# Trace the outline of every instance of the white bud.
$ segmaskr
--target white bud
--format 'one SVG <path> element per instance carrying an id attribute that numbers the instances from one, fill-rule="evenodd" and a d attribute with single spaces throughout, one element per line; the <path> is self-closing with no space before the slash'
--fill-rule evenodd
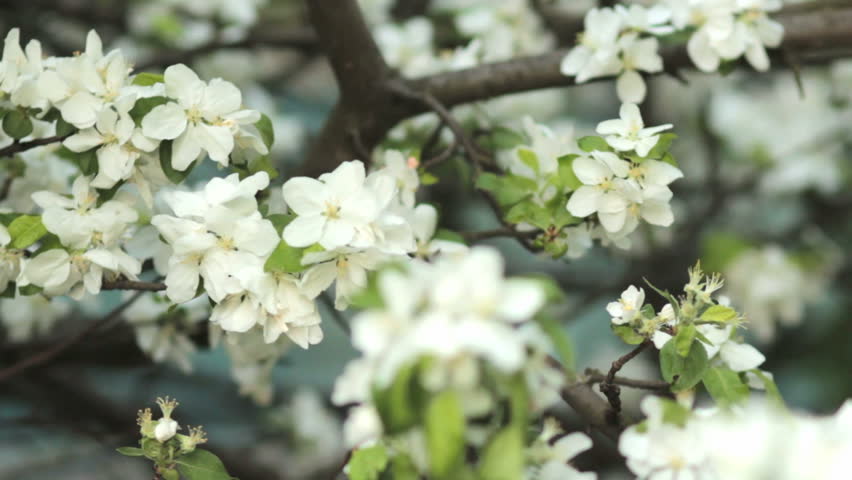
<path id="1" fill-rule="evenodd" d="M 161 443 L 163 443 L 174 437 L 179 427 L 177 422 L 169 418 L 161 418 L 154 430 L 154 437 Z"/>

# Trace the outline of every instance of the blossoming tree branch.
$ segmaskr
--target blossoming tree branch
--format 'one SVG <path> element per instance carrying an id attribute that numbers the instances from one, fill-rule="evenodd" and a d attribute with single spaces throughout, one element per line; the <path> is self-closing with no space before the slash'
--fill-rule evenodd
<path id="1" fill-rule="evenodd" d="M 90 30 L 72 55 L 8 27 L 0 65 L 0 160 L 4 174 L 0 198 L 0 311 L 5 341 L 0 383 L 9 384 L 69 357 L 113 327 L 132 331 L 136 347 L 148 361 L 192 372 L 192 354 L 200 349 L 224 348 L 240 393 L 265 406 L 276 398 L 272 370 L 293 348 L 320 349 L 331 320 L 347 333 L 357 355 L 342 368 L 327 399 L 343 419 L 342 426 L 316 393 L 293 394 L 286 424 L 309 441 L 329 447 L 308 466 L 283 467 L 291 479 L 322 471 L 354 480 L 399 479 L 541 480 L 594 479 L 609 465 L 584 462 L 592 448 L 640 479 L 844 478 L 852 445 L 852 403 L 828 417 L 812 417 L 788 408 L 761 350 L 782 325 L 796 324 L 823 284 L 843 261 L 841 249 L 815 227 L 802 243 L 811 246 L 805 268 L 778 246 L 758 247 L 735 235 L 718 239 L 724 250 L 700 251 L 700 233 L 724 209 L 727 196 L 754 189 L 814 187 L 826 195 L 840 191 L 839 170 L 828 153 L 797 169 L 784 170 L 776 158 L 797 155 L 810 134 L 792 135 L 786 149 L 760 151 L 765 176 L 723 172 L 719 137 L 727 127 L 747 150 L 749 134 L 779 136 L 773 131 L 735 123 L 755 99 L 729 93 L 715 114 L 716 130 L 676 112 L 676 105 L 650 109 L 653 98 L 667 95 L 651 78 L 663 75 L 690 85 L 714 78 L 715 85 L 738 81 L 734 72 L 753 72 L 767 83 L 777 69 L 807 80 L 807 65 L 823 65 L 852 53 L 852 6 L 822 2 L 783 4 L 776 0 L 680 0 L 566 7 L 560 2 L 310 0 L 302 5 L 312 27 L 287 35 L 262 32 L 258 0 L 238 6 L 219 1 L 176 8 L 173 2 L 151 2 L 133 15 L 193 22 L 194 29 L 168 30 L 172 42 L 196 42 L 190 49 L 152 54 L 121 41 L 108 50 L 96 30 Z M 212 51 L 259 46 L 325 55 L 341 95 L 296 168 L 283 168 L 281 147 L 296 141 L 270 100 L 193 62 Z M 159 414 L 140 409 L 136 441 L 118 452 L 147 462 L 157 479 L 218 479 L 254 476 L 238 459 L 220 458 L 204 448 L 208 434 L 181 421 L 175 399 L 157 398 Z M 565 308 L 582 289 L 623 292 L 603 303 L 613 338 L 624 346 L 602 369 L 582 368 L 564 324 L 581 312 Z M 598 82 L 597 120 L 577 130 L 545 124 L 559 98 L 544 89 L 577 90 Z M 547 274 L 598 252 L 636 259 L 612 285 L 581 284 Z M 487 241 L 503 236 L 549 266 L 538 272 L 516 274 L 510 258 Z M 849 67 L 846 86 L 823 97 L 818 116 L 829 134 L 840 130 L 849 116 L 821 114 L 849 100 Z M 494 219 L 490 228 L 443 208 L 441 198 L 457 194 Z M 655 378 L 632 378 L 623 371 L 650 358 Z M 705 158 L 678 159 L 680 142 L 707 147 Z M 139 22 L 140 36 L 163 35 L 164 23 Z M 711 194 L 706 206 L 684 213 L 695 191 Z M 690 256 L 691 268 L 668 269 L 665 256 Z M 709 192 L 690 178 L 702 162 Z M 783 287 L 762 287 L 773 278 Z"/>

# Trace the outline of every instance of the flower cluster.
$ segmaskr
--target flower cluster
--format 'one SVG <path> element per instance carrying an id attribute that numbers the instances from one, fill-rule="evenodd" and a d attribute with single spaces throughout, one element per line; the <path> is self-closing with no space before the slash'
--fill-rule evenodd
<path id="1" fill-rule="evenodd" d="M 665 380 L 671 382 L 673 391 L 688 391 L 701 382 L 715 400 L 721 404 L 739 403 L 749 397 L 749 387 L 768 390 L 775 387 L 770 373 L 757 369 L 766 359 L 756 348 L 744 342 L 737 334 L 744 318 L 727 305 L 727 299 L 716 300 L 713 295 L 723 287 L 723 282 L 719 275 L 705 275 L 697 264 L 689 273 L 689 282 L 685 285 L 682 296 L 677 298 L 665 292 L 661 292 L 669 302 L 657 313 L 651 305 L 645 305 L 645 290 L 631 285 L 622 294 L 620 300 L 607 304 L 607 311 L 612 317 L 612 326 L 615 333 L 628 343 L 636 344 L 650 341 L 660 350 L 662 374 Z"/>
<path id="2" fill-rule="evenodd" d="M 488 415 L 501 408 L 509 390 L 512 403 L 527 398 L 511 415 L 526 415 L 527 409 L 539 413 L 553 402 L 562 382 L 561 373 L 534 353 L 550 351 L 550 341 L 532 319 L 545 303 L 544 289 L 534 279 L 504 279 L 501 255 L 492 249 L 476 247 L 466 255 L 440 256 L 433 264 L 415 260 L 406 266 L 385 268 L 378 274 L 371 297 L 375 299 L 374 306 L 355 317 L 352 324 L 353 343 L 362 355 L 351 362 L 336 383 L 332 400 L 339 405 L 356 405 L 350 410 L 344 429 L 348 446 L 360 446 L 382 439 L 390 446 L 399 440 L 407 443 L 406 453 L 414 458 L 423 458 L 425 445 L 416 439 L 431 436 L 434 425 L 420 424 L 413 409 L 428 405 L 452 417 L 462 431 L 453 448 L 468 443 L 478 448 L 496 433 L 495 426 L 467 422 Z M 397 395 L 406 395 L 410 400 L 400 404 Z M 419 467 L 434 471 L 435 465 Z M 534 368 L 525 368 L 531 362 L 536 362 Z"/>
<path id="3" fill-rule="evenodd" d="M 638 227 L 640 218 L 653 225 L 668 226 L 675 220 L 669 203 L 673 195 L 668 185 L 683 176 L 667 149 L 674 136 L 669 134 L 660 135 L 660 132 L 670 129 L 671 125 L 645 127 L 638 107 L 634 104 L 625 104 L 621 107 L 619 119 L 604 121 L 598 125 L 597 132 L 606 138 L 588 137 L 580 140 L 580 146 L 590 155 L 573 158 L 572 170 L 580 184 L 571 195 L 566 208 L 574 217 L 585 218 L 595 214 L 602 228 L 602 237 L 620 246 L 629 246 L 628 236 Z"/>
<path id="4" fill-rule="evenodd" d="M 681 32 L 689 32 L 687 50 L 691 60 L 700 69 L 707 72 L 718 71 L 722 61 L 732 61 L 744 55 L 756 70 L 765 71 L 770 66 L 765 47 L 778 47 L 783 35 L 783 26 L 767 17 L 767 12 L 777 11 L 781 5 L 780 0 L 671 0 L 648 8 L 634 4 L 627 7 L 620 5 L 589 10 L 584 20 L 585 30 L 578 36 L 578 45 L 567 54 L 561 65 L 561 72 L 581 83 L 594 78 L 617 75 L 617 93 L 622 102 L 641 103 L 645 98 L 647 89 L 641 73 L 658 73 L 664 70 L 663 60 L 659 53 L 659 37 Z"/>
<path id="5" fill-rule="evenodd" d="M 768 404 L 753 403 L 738 411 L 721 411 L 713 409 L 699 409 L 693 413 L 679 404 L 656 397 L 647 397 L 641 404 L 647 420 L 626 430 L 619 439 L 619 452 L 627 458 L 627 465 L 638 478 L 651 480 L 667 478 L 730 479 L 776 478 L 781 479 L 816 478 L 844 478 L 848 469 L 848 452 L 852 447 L 847 430 L 852 426 L 852 404 L 848 400 L 834 416 L 821 418 L 802 415 L 792 415 Z"/>

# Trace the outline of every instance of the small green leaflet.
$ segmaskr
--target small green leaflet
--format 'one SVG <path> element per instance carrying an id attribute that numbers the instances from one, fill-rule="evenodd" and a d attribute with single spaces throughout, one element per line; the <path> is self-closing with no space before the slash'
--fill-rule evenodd
<path id="1" fill-rule="evenodd" d="M 350 480 L 378 480 L 380 474 L 386 469 L 389 460 L 386 448 L 381 443 L 373 446 L 365 448 L 360 448 L 354 451 L 348 463 Z"/>
<path id="2" fill-rule="evenodd" d="M 140 73 L 136 74 L 132 82 L 133 85 L 144 86 L 150 86 L 159 83 L 164 83 L 164 75 L 160 74 L 151 73 L 145 72 Z"/>
<path id="3" fill-rule="evenodd" d="M 141 448 L 135 447 L 120 447 L 116 449 L 116 450 L 123 455 L 128 456 L 143 456 L 144 452 Z"/>
<path id="4" fill-rule="evenodd" d="M 705 348 L 700 344 L 693 343 L 686 358 L 681 356 L 677 353 L 677 342 L 670 339 L 660 351 L 660 361 L 661 373 L 665 381 L 672 384 L 672 391 L 677 392 L 692 388 L 702 380 L 704 374 L 710 365 Z"/>
<path id="5" fill-rule="evenodd" d="M 486 447 L 479 464 L 480 478 L 491 480 L 516 480 L 523 477 L 524 461 L 523 435 L 521 430 L 513 424 L 502 429 L 494 436 Z"/>
<path id="6" fill-rule="evenodd" d="M 462 403 L 457 393 L 451 390 L 447 390 L 437 395 L 430 401 L 425 414 L 425 431 L 430 470 L 434 479 L 452 479 L 454 471 L 462 466 L 464 460 L 465 444 L 465 418 L 462 408 Z"/>
<path id="7" fill-rule="evenodd" d="M 586 152 L 601 151 L 612 151 L 609 145 L 604 138 L 597 136 L 587 136 L 579 139 L 578 141 L 578 145 L 582 150 Z"/>
<path id="8" fill-rule="evenodd" d="M 714 367 L 707 370 L 702 381 L 708 392 L 717 404 L 724 407 L 739 403 L 747 399 L 750 391 L 748 386 L 741 379 L 738 373 L 724 367 Z"/>
<path id="9" fill-rule="evenodd" d="M 11 238 L 11 242 L 10 246 L 17 249 L 21 249 L 29 247 L 45 236 L 48 232 L 43 224 L 40 216 L 26 215 L 22 215 L 13 220 L 8 227 L 8 231 Z"/>
<path id="10" fill-rule="evenodd" d="M 264 269 L 267 272 L 292 273 L 303 271 L 306 267 L 302 263 L 302 258 L 308 248 L 301 248 L 289 246 L 284 240 L 281 240 L 278 245 L 264 264 Z"/>
<path id="11" fill-rule="evenodd" d="M 3 117 L 2 124 L 2 128 L 8 135 L 14 139 L 19 140 L 30 135 L 33 131 L 33 125 L 31 120 L 27 114 L 19 110 L 11 110 Z"/>
<path id="12" fill-rule="evenodd" d="M 261 136 L 263 142 L 267 148 L 271 148 L 274 143 L 275 139 L 274 131 L 271 120 L 266 114 L 261 113 L 261 118 L 254 124 Z"/>
<path id="13" fill-rule="evenodd" d="M 177 469 L 180 474 L 188 480 L 230 480 L 233 478 L 228 473 L 224 465 L 218 457 L 209 451 L 201 449 L 197 449 L 189 453 L 181 456 L 176 459 Z"/>
<path id="14" fill-rule="evenodd" d="M 191 172 L 198 161 L 194 162 L 187 167 L 186 170 L 182 171 L 175 169 L 172 164 L 172 157 L 173 141 L 164 141 L 160 143 L 159 153 L 160 165 L 164 173 L 169 180 L 174 183 L 177 184 L 181 183 Z"/>
<path id="15" fill-rule="evenodd" d="M 729 307 L 721 305 L 713 305 L 705 310 L 700 316 L 700 320 L 708 322 L 721 323 L 726 323 L 736 319 L 738 316 L 736 311 Z"/>

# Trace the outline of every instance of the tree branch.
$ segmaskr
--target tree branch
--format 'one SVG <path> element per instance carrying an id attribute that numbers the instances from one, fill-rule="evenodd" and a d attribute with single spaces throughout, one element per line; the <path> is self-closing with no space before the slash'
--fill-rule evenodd
<path id="1" fill-rule="evenodd" d="M 614 376 L 611 383 L 618 385 L 638 389 L 649 390 L 668 393 L 671 385 L 664 381 L 644 380 L 628 378 L 620 376 Z M 590 369 L 585 370 L 586 382 L 591 384 L 598 383 L 602 383 L 607 380 L 607 376 L 598 370 Z"/>
<path id="2" fill-rule="evenodd" d="M 577 381 L 565 387 L 560 393 L 564 401 L 572 407 L 584 421 L 612 440 L 616 441 L 629 420 L 618 414 L 612 417 L 610 405 L 594 391 L 590 385 L 581 381 Z"/>
<path id="3" fill-rule="evenodd" d="M 93 332 L 102 326 L 116 319 L 141 296 L 143 292 L 138 292 L 132 296 L 117 307 L 98 320 L 92 322 L 87 326 L 78 332 L 67 337 L 63 340 L 44 350 L 26 358 L 11 366 L 0 370 L 0 383 L 31 368 L 39 366 L 48 363 L 79 342 L 89 334 Z"/>
<path id="4" fill-rule="evenodd" d="M 102 283 L 101 290 L 125 290 L 148 291 L 162 291 L 167 289 L 166 285 L 161 282 L 148 282 L 136 281 L 125 279 L 118 279 L 113 281 L 105 281 Z"/>
<path id="5" fill-rule="evenodd" d="M 309 152 L 301 173 L 314 176 L 330 170 L 342 162 L 356 158 L 354 149 L 347 137 L 356 129 L 366 149 L 371 150 L 395 124 L 405 119 L 434 109 L 429 105 L 414 98 L 388 98 L 389 83 L 402 81 L 410 91 L 427 94 L 448 109 L 457 105 L 490 99 L 498 96 L 548 88 L 577 85 L 574 79 L 561 74 L 559 66 L 568 49 L 481 65 L 467 69 L 443 73 L 412 80 L 399 79 L 383 62 L 353 1 L 313 0 L 307 2 L 317 32 L 330 59 L 343 95 Z M 802 62 L 831 60 L 852 54 L 852 6 L 839 4 L 827 5 L 809 4 L 780 12 L 775 17 L 785 26 L 786 32 L 782 49 Z M 684 46 L 662 52 L 668 75 L 692 65 Z M 784 65 L 779 49 L 772 52 L 777 65 Z M 603 77 L 592 81 L 608 81 L 612 78 Z M 341 19 L 344 13 L 356 18 Z"/>
<path id="6" fill-rule="evenodd" d="M 63 141 L 68 135 L 63 136 L 55 136 L 32 140 L 24 142 L 15 142 L 8 146 L 0 149 L 0 158 L 10 157 L 16 154 L 33 148 Z"/>

